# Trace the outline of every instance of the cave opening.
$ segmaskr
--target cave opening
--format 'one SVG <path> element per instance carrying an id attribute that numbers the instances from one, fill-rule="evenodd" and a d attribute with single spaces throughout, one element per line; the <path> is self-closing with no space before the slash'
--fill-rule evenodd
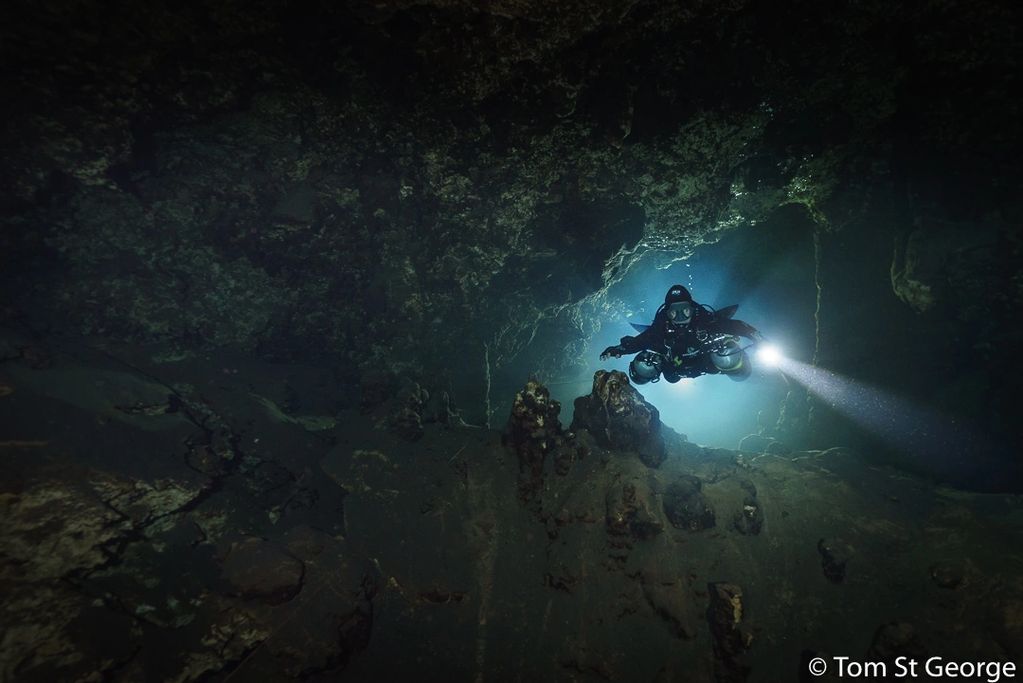
<path id="1" fill-rule="evenodd" d="M 603 348 L 618 343 L 621 336 L 638 334 L 629 323 L 648 324 L 663 301 L 664 294 L 675 282 L 687 286 L 696 301 L 718 309 L 738 303 L 737 317 L 749 322 L 790 356 L 812 362 L 815 349 L 816 288 L 813 239 L 814 223 L 804 207 L 790 204 L 775 211 L 762 223 L 725 232 L 714 242 L 698 246 L 686 257 L 651 250 L 634 256 L 624 275 L 607 287 L 583 315 L 606 316 L 590 322 L 591 333 L 578 345 L 581 355 L 578 377 L 551 378 L 552 395 L 562 402 L 567 421 L 571 421 L 573 398 L 587 392 L 596 368 L 627 370 L 631 356 L 605 362 L 595 360 Z M 758 367 L 754 361 L 754 375 L 740 383 L 721 375 L 684 379 L 675 385 L 664 381 L 640 386 L 639 391 L 660 410 L 662 422 L 702 445 L 735 449 L 744 436 L 772 430 L 789 387 L 776 370 Z"/>

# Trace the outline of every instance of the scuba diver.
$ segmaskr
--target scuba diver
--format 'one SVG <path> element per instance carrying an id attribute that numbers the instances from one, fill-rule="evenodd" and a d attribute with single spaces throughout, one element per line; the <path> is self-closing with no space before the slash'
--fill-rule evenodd
<path id="1" fill-rule="evenodd" d="M 678 382 L 682 377 L 693 378 L 705 374 L 724 374 L 737 382 L 745 379 L 751 374 L 751 365 L 745 349 L 740 343 L 740 336 L 757 343 L 764 338 L 753 326 L 732 317 L 738 309 L 738 304 L 716 311 L 708 306 L 695 302 L 687 289 L 679 283 L 668 289 L 663 305 L 658 308 L 651 326 L 633 325 L 640 333 L 636 336 L 624 336 L 618 345 L 609 347 L 600 354 L 601 360 L 639 352 L 629 365 L 629 376 L 636 385 L 659 381 L 661 376 L 670 383 Z"/>

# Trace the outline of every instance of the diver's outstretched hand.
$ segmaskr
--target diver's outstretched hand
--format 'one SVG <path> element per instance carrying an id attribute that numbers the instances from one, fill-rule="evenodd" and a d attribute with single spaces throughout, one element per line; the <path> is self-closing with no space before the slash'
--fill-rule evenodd
<path id="1" fill-rule="evenodd" d="M 618 346 L 610 346 L 603 351 L 600 355 L 600 360 L 604 361 L 611 357 L 620 358 L 622 355 L 622 349 Z"/>

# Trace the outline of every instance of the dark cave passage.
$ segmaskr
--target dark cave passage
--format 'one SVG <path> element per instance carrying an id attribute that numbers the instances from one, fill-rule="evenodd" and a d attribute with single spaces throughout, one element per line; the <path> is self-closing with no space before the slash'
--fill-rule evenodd
<path id="1" fill-rule="evenodd" d="M 1022 337 L 1020 7 L 1010 2 L 828 3 L 524 1 L 436 1 L 150 5 L 53 1 L 0 7 L 0 146 L 0 622 L 0 680 L 37 681 L 633 680 L 802 681 L 807 658 L 845 656 L 878 662 L 929 654 L 1000 665 L 1023 661 L 1023 569 L 1013 549 L 1021 542 Z M 654 329 L 658 345 L 599 361 L 601 353 L 653 321 L 675 283 L 711 309 Z M 646 368 L 662 381 L 628 379 L 634 357 L 656 351 Z M 773 369 L 758 353 L 770 344 L 783 353 Z"/>

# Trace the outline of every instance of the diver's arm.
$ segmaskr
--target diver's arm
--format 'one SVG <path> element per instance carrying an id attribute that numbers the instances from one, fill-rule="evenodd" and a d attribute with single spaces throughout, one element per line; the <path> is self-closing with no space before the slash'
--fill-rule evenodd
<path id="1" fill-rule="evenodd" d="M 618 347 L 626 354 L 636 353 L 645 350 L 650 349 L 654 340 L 652 332 L 653 328 L 649 328 L 636 336 L 626 336 L 621 338 L 620 343 Z"/>
<path id="2" fill-rule="evenodd" d="M 714 326 L 716 330 L 725 334 L 745 337 L 754 341 L 760 341 L 763 337 L 761 333 L 755 328 L 742 320 L 734 319 L 717 320 Z"/>
<path id="3" fill-rule="evenodd" d="M 619 344 L 615 346 L 611 346 L 604 350 L 600 356 L 601 360 L 605 360 L 609 357 L 620 357 L 624 355 L 655 348 L 656 336 L 655 328 L 652 326 L 636 336 L 626 336 L 621 338 Z"/>

